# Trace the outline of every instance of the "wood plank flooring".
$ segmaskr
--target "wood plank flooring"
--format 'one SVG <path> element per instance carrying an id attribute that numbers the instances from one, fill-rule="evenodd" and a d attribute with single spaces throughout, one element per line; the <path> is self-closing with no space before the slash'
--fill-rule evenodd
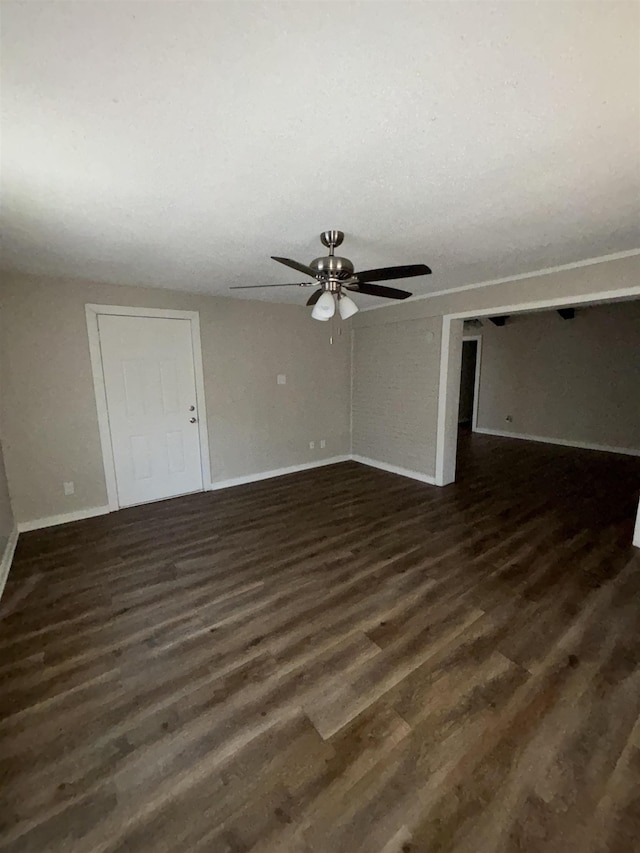
<path id="1" fill-rule="evenodd" d="M 640 850 L 640 555 L 630 544 L 640 482 L 640 460 L 477 435 L 461 441 L 460 482 L 442 490 L 351 462 L 219 492 L 190 496 L 21 536 L 0 611 L 0 850 L 15 853 L 162 853 L 517 853 L 629 853 Z"/>

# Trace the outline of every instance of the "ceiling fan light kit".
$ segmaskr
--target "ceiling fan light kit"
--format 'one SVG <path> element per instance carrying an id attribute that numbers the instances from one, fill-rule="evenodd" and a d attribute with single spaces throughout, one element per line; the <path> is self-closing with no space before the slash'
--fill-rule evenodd
<path id="1" fill-rule="evenodd" d="M 349 297 L 345 295 L 341 295 L 339 298 L 338 305 L 339 312 L 341 319 L 345 320 L 354 315 L 359 309 L 355 302 Z"/>
<path id="2" fill-rule="evenodd" d="M 328 321 L 335 313 L 335 303 L 332 293 L 325 291 L 321 293 L 321 294 L 312 311 L 312 318 L 321 321 Z"/>
<path id="3" fill-rule="evenodd" d="M 272 256 L 272 259 L 315 279 L 315 281 L 280 285 L 247 285 L 231 287 L 230 289 L 244 289 L 281 286 L 320 287 L 307 301 L 307 306 L 313 306 L 311 318 L 322 321 L 329 320 L 335 313 L 337 300 L 340 317 L 344 320 L 352 316 L 359 310 L 355 302 L 346 295 L 345 291 L 386 298 L 405 299 L 413 295 L 408 291 L 372 284 L 376 282 L 431 274 L 431 269 L 423 264 L 408 265 L 374 269 L 356 273 L 353 263 L 348 259 L 335 255 L 335 248 L 342 244 L 345 233 L 335 230 L 323 231 L 319 238 L 325 247 L 329 247 L 329 254 L 315 259 L 308 265 L 287 258 Z"/>

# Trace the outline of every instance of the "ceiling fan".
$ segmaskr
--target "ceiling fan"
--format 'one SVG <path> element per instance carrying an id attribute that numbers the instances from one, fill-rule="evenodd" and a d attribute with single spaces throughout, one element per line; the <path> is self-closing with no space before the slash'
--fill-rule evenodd
<path id="1" fill-rule="evenodd" d="M 277 285 L 272 284 L 235 286 L 229 289 L 245 289 L 265 287 L 295 286 L 304 287 L 321 287 L 311 295 L 306 304 L 313 307 L 312 318 L 323 321 L 329 320 L 335 313 L 337 300 L 339 313 L 342 319 L 346 319 L 360 310 L 344 291 L 395 299 L 405 299 L 412 295 L 409 291 L 373 284 L 376 282 L 431 274 L 431 269 L 423 264 L 406 265 L 374 269 L 356 273 L 351 260 L 334 255 L 334 249 L 342 244 L 345 233 L 335 230 L 323 231 L 319 238 L 323 245 L 330 249 L 328 256 L 316 258 L 308 265 L 286 258 L 272 256 L 272 259 L 314 278 L 314 281 Z"/>

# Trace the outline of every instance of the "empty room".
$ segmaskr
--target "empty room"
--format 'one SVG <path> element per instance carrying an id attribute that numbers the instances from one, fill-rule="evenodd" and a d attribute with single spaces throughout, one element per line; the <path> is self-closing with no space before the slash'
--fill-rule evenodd
<path id="1" fill-rule="evenodd" d="M 0 853 L 632 853 L 640 837 L 640 10 L 637 2 L 196 2 L 192 0 L 8 0 L 0 5 L 2 93 L 2 245 L 0 295 Z"/>

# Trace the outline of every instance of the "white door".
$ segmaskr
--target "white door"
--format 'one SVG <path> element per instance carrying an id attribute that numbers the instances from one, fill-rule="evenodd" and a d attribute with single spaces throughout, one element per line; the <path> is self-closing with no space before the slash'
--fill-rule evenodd
<path id="1" fill-rule="evenodd" d="M 203 486 L 193 353 L 190 320 L 101 314 L 97 317 L 119 505 L 128 506 L 201 490 Z"/>

